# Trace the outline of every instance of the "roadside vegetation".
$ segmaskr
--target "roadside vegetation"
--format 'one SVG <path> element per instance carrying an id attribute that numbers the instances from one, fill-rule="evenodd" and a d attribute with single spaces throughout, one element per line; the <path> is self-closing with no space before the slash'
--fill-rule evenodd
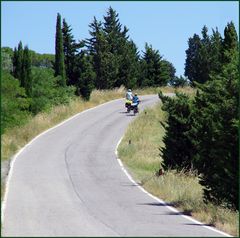
<path id="1" fill-rule="evenodd" d="M 217 226 L 220 229 L 234 235 L 238 235 L 239 187 L 239 141 L 238 137 L 239 123 L 239 45 L 237 33 L 234 25 L 231 21 L 225 28 L 223 37 L 217 30 L 212 30 L 212 35 L 209 35 L 206 25 L 202 29 L 201 36 L 195 34 L 189 38 L 185 64 L 185 74 L 195 90 L 196 94 L 176 93 L 176 97 L 166 97 L 160 90 L 159 94 L 162 104 L 156 111 L 157 115 L 146 111 L 141 117 L 143 121 L 134 123 L 124 141 L 124 146 L 119 148 L 120 155 L 126 163 L 128 167 L 133 169 L 135 175 L 144 186 L 149 186 L 149 191 L 165 199 L 174 205 L 179 207 L 187 214 L 193 215 L 205 223 Z M 165 170 L 164 175 L 157 178 L 153 174 L 162 169 Z M 146 135 L 147 140 L 143 140 Z M 138 123 L 142 124 L 137 127 Z M 130 140 L 127 136 L 132 137 Z"/>
<path id="2" fill-rule="evenodd" d="M 230 209 L 221 207 L 210 203 L 205 203 L 203 199 L 203 186 L 199 184 L 199 180 L 196 171 L 193 170 L 187 171 L 183 169 L 179 171 L 175 170 L 166 170 L 163 175 L 159 176 L 156 175 L 161 167 L 163 160 L 161 156 L 159 156 L 160 152 L 159 148 L 164 147 L 163 139 L 165 134 L 165 129 L 161 126 L 160 122 L 167 122 L 167 114 L 161 108 L 163 104 L 159 102 L 154 108 L 150 108 L 143 111 L 135 121 L 130 124 L 118 148 L 118 153 L 119 157 L 123 162 L 127 169 L 134 179 L 148 191 L 166 202 L 171 204 L 185 214 L 192 216 L 203 223 L 212 225 L 225 232 L 234 236 L 238 236 L 239 232 L 238 228 L 239 226 L 239 213 Z"/>

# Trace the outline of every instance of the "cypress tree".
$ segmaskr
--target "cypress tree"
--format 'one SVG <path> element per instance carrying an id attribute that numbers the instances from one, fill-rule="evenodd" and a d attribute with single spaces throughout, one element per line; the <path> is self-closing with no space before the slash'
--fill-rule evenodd
<path id="1" fill-rule="evenodd" d="M 13 63 L 13 76 L 21 81 L 22 75 L 22 69 L 23 65 L 22 67 L 23 59 L 23 48 L 21 40 L 18 45 L 18 49 L 14 48 Z"/>
<path id="2" fill-rule="evenodd" d="M 32 86 L 31 67 L 31 56 L 28 48 L 26 45 L 23 50 L 22 44 L 21 40 L 18 45 L 18 49 L 15 48 L 14 50 L 13 61 L 13 76 L 19 80 L 20 82 L 20 86 L 24 88 L 25 88 L 26 94 L 29 97 L 33 96 L 32 95 Z"/>
<path id="3" fill-rule="evenodd" d="M 24 47 L 23 55 L 23 59 L 22 66 L 23 66 L 22 71 L 21 85 L 25 88 L 26 92 L 26 95 L 31 98 L 32 96 L 32 83 L 31 66 L 31 61 L 30 54 L 29 50 L 27 46 Z"/>
<path id="4" fill-rule="evenodd" d="M 63 40 L 61 24 L 61 16 L 58 12 L 57 17 L 56 29 L 55 46 L 55 76 L 61 76 L 61 79 L 59 83 L 60 86 L 66 86 L 66 82 L 65 75 L 66 75 L 65 70 L 64 59 L 63 44 Z"/>

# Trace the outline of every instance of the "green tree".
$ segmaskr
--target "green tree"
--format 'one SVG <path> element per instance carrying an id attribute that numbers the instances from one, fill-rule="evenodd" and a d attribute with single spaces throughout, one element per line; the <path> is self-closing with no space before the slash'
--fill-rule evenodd
<path id="1" fill-rule="evenodd" d="M 31 112 L 34 114 L 51 109 L 51 107 L 56 105 L 69 103 L 70 98 L 74 97 L 74 93 L 75 89 L 71 87 L 65 87 L 59 86 L 59 81 L 61 81 L 61 76 L 54 77 L 54 73 L 53 69 L 47 68 L 45 68 L 33 67 L 32 71 L 33 85 L 32 95 Z"/>
<path id="2" fill-rule="evenodd" d="M 62 29 L 63 37 L 63 47 L 65 64 L 67 80 L 67 85 L 75 85 L 77 84 L 77 80 L 75 72 L 77 66 L 76 65 L 76 54 L 81 45 L 76 43 L 72 34 L 72 30 L 70 26 L 67 23 L 65 19 L 63 19 L 63 25 Z"/>
<path id="3" fill-rule="evenodd" d="M 239 91 L 238 85 L 239 73 L 238 55 L 237 51 L 232 56 L 232 61 L 228 64 L 223 66 L 223 71 L 219 74 L 214 74 L 211 80 L 203 85 L 198 85 L 199 91 L 194 101 L 192 115 L 192 129 L 189 133 L 189 137 L 193 143 L 196 150 L 193 160 L 200 174 L 200 182 L 204 187 L 204 196 L 206 200 L 221 204 L 238 208 L 238 187 L 239 161 L 238 130 L 239 120 L 238 113 Z"/>
<path id="4" fill-rule="evenodd" d="M 79 74 L 77 86 L 77 90 L 78 94 L 82 96 L 85 100 L 89 100 L 90 98 L 91 93 L 94 88 L 94 83 L 96 75 L 95 74 L 92 64 L 92 58 L 89 54 L 88 56 L 85 51 L 82 51 L 79 58 Z"/>
<path id="5" fill-rule="evenodd" d="M 197 72 L 198 74 L 197 79 L 196 81 L 200 83 L 204 83 L 209 80 L 210 80 L 210 74 L 213 69 L 212 65 L 211 64 L 211 43 L 210 38 L 208 34 L 208 29 L 205 25 L 202 30 L 202 37 L 199 52 L 199 60 L 198 64 L 199 64 L 198 68 L 201 69 Z"/>
<path id="6" fill-rule="evenodd" d="M 27 96 L 30 98 L 32 97 L 32 83 L 31 66 L 31 59 L 28 47 L 26 45 L 24 48 L 23 54 L 22 69 L 21 86 L 25 88 Z"/>
<path id="7" fill-rule="evenodd" d="M 188 85 L 189 83 L 186 78 L 185 79 L 182 75 L 179 77 L 175 76 L 174 78 L 169 81 L 171 82 L 169 82 L 171 86 L 176 87 L 183 87 Z"/>
<path id="8" fill-rule="evenodd" d="M 129 87 L 135 86 L 138 75 L 138 54 L 137 49 L 133 41 L 129 40 L 127 34 L 128 30 L 126 26 L 122 27 L 120 23 L 118 15 L 115 10 L 110 7 L 107 12 L 106 16 L 104 16 L 104 20 L 103 24 L 99 22 L 94 18 L 93 22 L 89 25 L 91 29 L 90 32 L 91 38 L 85 41 L 87 47 L 90 53 L 93 57 L 93 62 L 94 70 L 96 74 L 96 78 L 95 85 L 97 88 L 104 89 L 118 87 L 122 85 Z"/>
<path id="9" fill-rule="evenodd" d="M 222 65 L 222 51 L 223 53 L 222 39 L 221 35 L 218 30 L 217 27 L 215 31 L 214 28 L 212 31 L 213 33 L 211 37 L 210 38 L 211 46 L 209 50 L 209 53 L 211 57 L 211 72 L 209 73 L 217 73 L 221 71 Z"/>
<path id="10" fill-rule="evenodd" d="M 15 48 L 14 50 L 13 59 L 13 76 L 19 80 L 20 82 L 20 86 L 24 88 L 25 88 L 27 96 L 31 98 L 32 88 L 31 67 L 31 56 L 28 48 L 26 45 L 23 50 L 22 44 L 21 40 L 20 43 L 18 45 L 18 49 Z"/>
<path id="11" fill-rule="evenodd" d="M 105 37 L 108 46 L 105 60 L 109 62 L 109 71 L 104 71 L 107 73 L 106 77 L 109 81 L 109 88 L 115 87 L 119 87 L 123 83 L 122 79 L 128 77 L 131 70 L 129 65 L 125 65 L 124 59 L 126 59 L 130 49 L 130 44 L 128 44 L 128 38 L 127 34 L 128 30 L 126 26 L 122 29 L 122 26 L 120 22 L 118 13 L 110 7 L 109 8 L 106 16 L 104 16 L 103 30 Z"/>
<path id="12" fill-rule="evenodd" d="M 232 58 L 232 53 L 233 55 L 235 51 L 238 50 L 238 38 L 236 30 L 233 22 L 229 22 L 231 23 L 228 23 L 224 30 L 223 48 L 223 63 L 227 63 L 231 62 Z"/>
<path id="13" fill-rule="evenodd" d="M 170 83 L 170 81 L 172 81 L 175 77 L 176 70 L 172 63 L 166 60 L 161 60 L 160 75 L 160 77 L 161 81 L 157 82 L 155 82 L 155 85 L 164 85 L 164 86 L 168 84 L 166 83 Z"/>
<path id="14" fill-rule="evenodd" d="M 102 28 L 102 24 L 99 20 L 98 22 L 95 16 L 93 22 L 89 24 L 90 29 L 89 34 L 90 32 L 91 38 L 85 40 L 85 44 L 90 54 L 93 58 L 93 67 L 96 75 L 95 86 L 96 88 L 101 89 L 105 89 L 109 87 L 108 79 L 105 75 L 105 71 L 107 71 L 106 67 L 107 67 L 106 63 L 108 63 L 106 59 L 107 58 L 108 46 L 105 35 Z"/>
<path id="15" fill-rule="evenodd" d="M 162 56 L 161 57 L 158 50 L 154 50 L 151 45 L 149 46 L 146 42 L 145 47 L 145 52 L 143 53 L 143 57 L 141 60 L 141 75 L 139 83 L 138 83 L 140 87 L 155 86 L 162 86 L 166 84 L 166 82 L 163 82 L 161 78 L 161 70 L 162 62 L 161 64 Z"/>
<path id="16" fill-rule="evenodd" d="M 43 68 L 53 68 L 54 63 L 55 59 L 55 55 L 53 54 L 41 54 L 34 52 L 36 51 L 30 50 L 29 49 L 30 53 L 32 62 L 32 66 Z"/>
<path id="17" fill-rule="evenodd" d="M 181 170 L 182 168 L 189 169 L 193 167 L 192 161 L 192 157 L 194 150 L 193 145 L 187 134 L 191 128 L 192 119 L 191 116 L 191 101 L 187 95 L 180 93 L 176 93 L 176 98 L 164 96 L 160 91 L 159 96 L 163 103 L 162 110 L 167 112 L 168 117 L 167 124 L 162 124 L 166 131 L 166 133 L 163 139 L 164 145 L 161 149 L 162 156 L 163 160 L 162 167 L 165 169 L 174 169 Z"/>
<path id="18" fill-rule="evenodd" d="M 63 42 L 62 30 L 61 25 L 61 16 L 58 12 L 57 17 L 56 29 L 55 44 L 55 65 L 54 63 L 55 71 L 55 76 L 61 76 L 61 80 L 60 80 L 59 84 L 64 87 L 66 86 L 66 75 L 64 61 Z"/>
<path id="19" fill-rule="evenodd" d="M 26 96 L 25 89 L 21 87 L 19 81 L 12 76 L 12 75 L 7 72 L 3 70 L 2 72 L 1 79 L 1 131 L 2 135 L 6 130 L 15 126 L 18 126 L 23 124 L 28 119 L 29 115 L 28 110 L 30 101 L 29 100 Z"/>
<path id="20" fill-rule="evenodd" d="M 2 47 L 1 50 L 1 61 L 2 59 L 1 63 L 2 69 L 11 73 L 13 72 L 13 64 L 12 60 L 13 56 L 13 52 L 11 48 L 7 47 Z"/>
<path id="21" fill-rule="evenodd" d="M 139 62 L 139 54 L 136 46 L 134 42 L 131 40 L 132 41 L 127 41 L 122 48 L 122 51 L 120 59 L 119 78 L 117 82 L 115 84 L 116 87 L 123 85 L 127 88 L 132 88 L 136 87 L 139 76 L 140 65 Z"/>
<path id="22" fill-rule="evenodd" d="M 191 83 L 192 83 L 195 81 L 199 82 L 202 79 L 199 79 L 199 75 L 200 67 L 199 63 L 200 61 L 199 51 L 201 46 L 201 41 L 200 37 L 196 34 L 194 34 L 192 38 L 189 38 L 188 43 L 188 48 L 186 51 L 185 71 L 184 75 L 188 78 Z"/>
<path id="23" fill-rule="evenodd" d="M 13 63 L 13 76 L 18 79 L 21 80 L 22 76 L 22 71 L 23 65 L 22 67 L 23 59 L 23 48 L 21 40 L 18 45 L 18 49 L 14 48 Z"/>

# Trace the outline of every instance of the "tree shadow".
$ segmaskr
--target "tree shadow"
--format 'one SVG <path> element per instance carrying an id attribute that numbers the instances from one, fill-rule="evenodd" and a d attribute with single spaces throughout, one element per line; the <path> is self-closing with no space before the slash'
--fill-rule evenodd
<path id="1" fill-rule="evenodd" d="M 171 203 L 166 203 L 155 202 L 151 203 L 140 203 L 136 205 L 142 205 L 157 206 L 161 206 L 163 207 L 166 206 L 164 207 L 169 206 L 176 207 L 177 203 L 178 202 L 174 203 L 175 202 Z M 190 209 L 185 209 L 184 211 L 180 212 L 172 212 L 174 211 L 167 212 L 161 215 L 183 215 L 192 216 L 192 210 Z"/>
<path id="2" fill-rule="evenodd" d="M 155 202 L 151 203 L 139 203 L 136 205 L 142 205 L 157 206 L 174 206 L 174 203 L 166 203 Z"/>
<path id="3" fill-rule="evenodd" d="M 214 227 L 214 225 L 209 223 L 210 224 L 205 224 L 191 223 L 186 223 L 183 225 L 197 226 L 207 226 Z"/>

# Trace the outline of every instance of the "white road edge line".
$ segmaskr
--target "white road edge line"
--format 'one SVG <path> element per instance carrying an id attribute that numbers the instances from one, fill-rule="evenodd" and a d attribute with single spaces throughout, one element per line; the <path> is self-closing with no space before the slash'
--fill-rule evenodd
<path id="1" fill-rule="evenodd" d="M 165 206 L 170 210 L 174 212 L 180 213 L 180 211 L 179 211 L 173 207 L 172 207 L 168 205 L 162 200 L 148 192 L 141 186 L 135 182 L 131 176 L 124 167 L 122 161 L 119 159 L 118 154 L 118 148 L 123 138 L 124 137 L 121 137 L 117 144 L 115 151 L 115 152 L 117 159 L 118 162 L 121 168 L 132 183 L 137 186 L 140 190 L 148 195 Z M 200 222 L 186 215 L 180 215 L 183 217 L 197 224 L 199 224 L 204 227 L 208 229 L 219 233 L 228 237 L 234 237 L 230 235 L 215 228 L 208 226 L 207 226 Z"/>
<path id="2" fill-rule="evenodd" d="M 108 102 L 98 105 L 92 108 L 90 108 L 78 113 L 71 117 L 58 124 L 53 127 L 46 130 L 41 133 L 34 138 L 17 152 L 13 157 L 13 158 L 10 163 L 10 167 L 9 172 L 7 178 L 5 189 L 4 197 L 2 201 L 1 208 L 1 221 L 3 225 L 4 218 L 4 214 L 6 207 L 7 200 L 9 189 L 9 184 L 12 176 L 14 164 L 16 160 L 16 159 L 22 152 L 25 149 L 29 146 L 36 140 L 48 132 L 56 128 L 73 119 L 81 114 L 85 113 L 89 111 L 105 105 L 111 103 L 115 101 L 121 100 L 124 98 L 120 98 L 118 99 L 112 100 Z"/>

